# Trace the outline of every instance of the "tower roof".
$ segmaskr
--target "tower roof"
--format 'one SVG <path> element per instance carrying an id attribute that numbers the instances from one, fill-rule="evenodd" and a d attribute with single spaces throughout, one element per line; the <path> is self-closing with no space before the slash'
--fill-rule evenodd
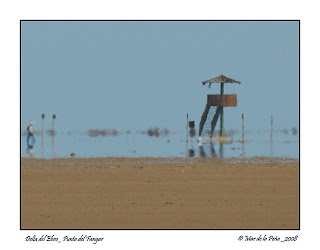
<path id="1" fill-rule="evenodd" d="M 227 77 L 223 75 L 219 75 L 218 77 L 213 78 L 209 80 L 203 81 L 202 84 L 205 85 L 206 83 L 210 83 L 210 86 L 212 82 L 218 83 L 236 83 L 240 84 L 241 82 Z"/>

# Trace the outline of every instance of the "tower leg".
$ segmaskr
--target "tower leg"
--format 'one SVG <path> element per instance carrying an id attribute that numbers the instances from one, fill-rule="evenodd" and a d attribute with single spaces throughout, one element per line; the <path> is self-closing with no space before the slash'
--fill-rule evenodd
<path id="1" fill-rule="evenodd" d="M 201 118 L 201 120 L 199 126 L 199 135 L 200 137 L 203 129 L 203 127 L 205 122 L 210 108 L 209 104 L 208 106 L 207 104 L 204 112 Z"/>
<path id="2" fill-rule="evenodd" d="M 225 132 L 224 134 L 224 118 L 223 107 L 221 107 L 220 112 L 220 137 L 224 136 Z"/>
<path id="3" fill-rule="evenodd" d="M 218 107 L 214 116 L 213 117 L 211 124 L 211 133 L 210 137 L 212 138 L 216 124 L 219 116 L 221 107 Z"/>

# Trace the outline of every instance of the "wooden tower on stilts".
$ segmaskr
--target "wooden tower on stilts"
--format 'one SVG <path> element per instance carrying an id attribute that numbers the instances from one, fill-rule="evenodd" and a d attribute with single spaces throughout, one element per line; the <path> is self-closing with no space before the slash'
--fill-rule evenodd
<path id="1" fill-rule="evenodd" d="M 224 137 L 224 107 L 237 107 L 237 95 L 224 95 L 224 83 L 236 83 L 240 84 L 240 82 L 227 77 L 223 75 L 217 77 L 210 80 L 204 81 L 201 83 L 204 85 L 209 82 L 209 89 L 212 83 L 220 83 L 220 95 L 207 95 L 207 103 L 199 125 L 199 136 L 200 138 L 204 128 L 205 129 L 210 129 L 210 137 L 214 136 L 213 135 L 216 124 L 220 115 L 220 137 Z"/>

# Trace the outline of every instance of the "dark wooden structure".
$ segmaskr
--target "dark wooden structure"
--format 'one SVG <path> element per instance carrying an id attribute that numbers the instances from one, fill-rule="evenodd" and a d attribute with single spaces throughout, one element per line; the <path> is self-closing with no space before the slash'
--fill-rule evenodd
<path id="1" fill-rule="evenodd" d="M 189 128 L 194 128 L 195 126 L 195 122 L 193 121 L 189 121 Z"/>
<path id="2" fill-rule="evenodd" d="M 207 103 L 199 125 L 199 135 L 200 137 L 204 128 L 210 128 L 211 132 L 209 137 L 212 137 L 217 121 L 220 115 L 220 136 L 224 136 L 224 125 L 223 121 L 224 117 L 223 110 L 224 107 L 237 107 L 237 95 L 224 95 L 224 83 L 236 83 L 240 84 L 240 82 L 224 76 L 225 75 L 221 75 L 217 77 L 210 80 L 205 81 L 201 82 L 204 84 L 209 83 L 209 89 L 213 82 L 220 83 L 220 95 L 207 95 Z M 207 121 L 212 122 L 206 126 Z"/>
<path id="3" fill-rule="evenodd" d="M 236 107 L 237 105 L 237 96 L 233 94 L 234 95 L 207 95 L 207 104 L 211 106 L 222 107 Z"/>

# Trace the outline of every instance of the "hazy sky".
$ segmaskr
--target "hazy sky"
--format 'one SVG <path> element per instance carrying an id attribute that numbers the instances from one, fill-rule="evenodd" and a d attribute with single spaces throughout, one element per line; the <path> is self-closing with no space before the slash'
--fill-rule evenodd
<path id="1" fill-rule="evenodd" d="M 206 95 L 219 93 L 221 84 L 215 84 L 209 89 L 207 85 L 203 86 L 201 82 L 223 74 L 231 78 L 241 81 L 241 84 L 225 84 L 225 93 L 238 94 L 238 108 L 225 108 L 225 129 L 241 129 L 241 113 L 246 113 L 246 129 L 270 128 L 270 115 L 273 115 L 276 129 L 299 127 L 299 22 L 274 22 L 182 21 L 178 22 L 152 21 L 98 21 L 92 22 L 79 21 L 59 22 L 23 21 L 21 27 L 21 124 L 23 131 L 30 121 L 36 121 L 36 129 L 41 129 L 41 114 L 46 113 L 46 129 L 51 128 L 52 114 L 57 116 L 56 124 L 57 130 L 86 130 L 91 128 L 144 129 L 155 126 L 177 130 L 185 129 L 186 113 L 189 113 L 189 120 L 195 120 L 197 128 L 206 103 Z"/>

